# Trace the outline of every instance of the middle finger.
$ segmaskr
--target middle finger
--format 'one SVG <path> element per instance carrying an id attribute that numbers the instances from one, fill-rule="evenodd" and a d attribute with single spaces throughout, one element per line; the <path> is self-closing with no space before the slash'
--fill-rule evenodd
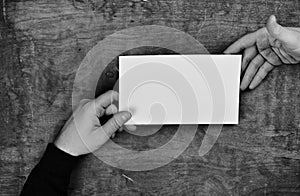
<path id="1" fill-rule="evenodd" d="M 259 54 L 249 63 L 249 65 L 246 71 L 241 84 L 241 90 L 245 90 L 249 85 L 257 71 L 260 66 L 264 63 L 265 59 Z"/>
<path id="2" fill-rule="evenodd" d="M 257 51 L 256 46 L 252 46 L 250 47 L 245 49 L 244 51 L 242 63 L 242 73 L 245 70 L 251 60 L 256 56 L 258 52 Z"/>

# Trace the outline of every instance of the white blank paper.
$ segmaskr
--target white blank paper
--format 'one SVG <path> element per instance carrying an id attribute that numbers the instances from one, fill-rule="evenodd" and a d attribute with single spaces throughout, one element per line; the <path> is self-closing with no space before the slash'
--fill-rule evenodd
<path id="1" fill-rule="evenodd" d="M 133 118 L 125 124 L 150 124 L 238 124 L 239 96 L 240 73 L 241 67 L 241 55 L 149 55 L 145 56 L 119 56 L 119 110 L 122 111 L 126 110 L 131 112 Z"/>

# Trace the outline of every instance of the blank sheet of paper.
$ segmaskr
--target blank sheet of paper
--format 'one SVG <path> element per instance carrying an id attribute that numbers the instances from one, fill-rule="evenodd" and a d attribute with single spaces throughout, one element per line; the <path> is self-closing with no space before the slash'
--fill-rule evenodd
<path id="1" fill-rule="evenodd" d="M 145 56 L 119 56 L 119 111 L 127 110 L 131 112 L 133 118 L 125 124 L 150 124 L 238 124 L 240 71 L 241 69 L 241 55 L 149 55 Z"/>

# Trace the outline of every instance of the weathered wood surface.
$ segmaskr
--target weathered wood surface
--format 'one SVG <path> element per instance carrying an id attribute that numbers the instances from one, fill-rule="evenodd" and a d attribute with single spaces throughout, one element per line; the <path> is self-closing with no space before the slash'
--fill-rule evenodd
<path id="1" fill-rule="evenodd" d="M 47 144 L 55 136 L 71 108 L 71 100 L 72 86 L 76 70 L 87 52 L 98 42 L 115 31 L 138 25 L 155 24 L 173 27 L 188 33 L 204 44 L 211 53 L 220 53 L 232 42 L 245 33 L 263 27 L 269 14 L 276 14 L 282 24 L 289 26 L 300 26 L 300 2 L 296 0 L 235 0 L 221 1 L 201 0 L 197 1 L 167 0 L 96 1 L 92 0 L 70 1 L 40 1 L 1 1 L 0 72 L 1 97 L 0 108 L 0 195 L 15 195 L 19 193 L 28 174 L 41 157 Z M 204 133 L 205 127 L 200 127 L 195 138 L 187 150 L 178 158 L 166 166 L 148 172 L 132 172 L 116 169 L 101 162 L 92 155 L 85 158 L 74 173 L 70 188 L 71 195 L 242 195 L 300 195 L 300 91 L 300 66 L 282 66 L 273 71 L 261 86 L 254 91 L 241 93 L 240 109 L 240 124 L 236 126 L 225 126 L 213 149 L 202 158 L 197 155 Z M 143 138 L 122 133 L 115 140 L 128 148 L 145 149 L 154 148 L 163 144 L 173 135 L 176 127 L 169 125 L 154 135 Z M 134 182 L 127 180 L 122 174 L 129 176 Z"/>

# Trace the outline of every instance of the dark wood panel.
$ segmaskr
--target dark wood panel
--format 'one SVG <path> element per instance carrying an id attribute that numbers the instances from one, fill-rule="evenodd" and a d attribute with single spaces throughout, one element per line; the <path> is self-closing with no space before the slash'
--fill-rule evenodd
<path id="1" fill-rule="evenodd" d="M 76 71 L 85 54 L 99 41 L 116 31 L 134 26 L 153 24 L 173 27 L 188 33 L 198 40 L 212 53 L 220 53 L 232 42 L 245 33 L 263 27 L 269 14 L 276 14 L 282 24 L 289 26 L 300 26 L 299 0 L 218 0 L 214 1 L 206 0 L 140 0 L 98 1 L 94 0 L 62 1 L 40 1 L 2 1 L 1 23 L 0 54 L 1 60 L 0 75 L 0 115 L 0 147 L 0 195 L 15 195 L 20 191 L 27 176 L 42 155 L 47 143 L 52 140 L 67 117 L 71 108 L 71 93 Z M 203 157 L 198 157 L 198 150 L 204 135 L 205 126 L 199 126 L 196 137 L 185 152 L 168 165 L 151 171 L 139 172 L 124 171 L 106 165 L 92 155 L 85 158 L 74 172 L 70 188 L 71 195 L 170 195 L 178 194 L 185 195 L 261 195 L 266 193 L 281 195 L 300 195 L 300 148 L 299 144 L 300 116 L 300 66 L 281 66 L 270 74 L 261 86 L 253 91 L 246 91 L 241 94 L 240 113 L 240 124 L 236 126 L 224 126 L 221 134 L 212 150 Z M 115 140 L 127 148 L 144 149 L 154 148 L 166 142 L 174 133 L 177 127 L 167 126 L 154 135 L 142 138 L 125 133 L 119 134 Z M 130 177 L 133 181 L 126 179 L 122 174 Z"/>

